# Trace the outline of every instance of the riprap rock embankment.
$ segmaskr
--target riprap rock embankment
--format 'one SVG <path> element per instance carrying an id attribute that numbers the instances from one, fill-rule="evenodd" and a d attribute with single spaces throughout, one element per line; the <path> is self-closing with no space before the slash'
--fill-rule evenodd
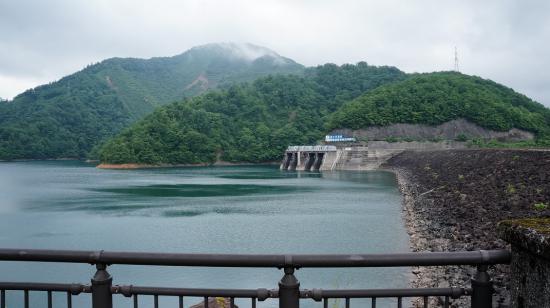
<path id="1" fill-rule="evenodd" d="M 524 150 L 482 150 L 406 151 L 388 160 L 383 167 L 397 171 L 401 189 L 404 195 L 406 222 L 411 235 L 411 247 L 413 251 L 451 251 L 504 248 L 507 244 L 499 239 L 496 229 L 497 222 L 507 219 L 550 215 L 550 151 Z M 414 285 L 419 287 L 467 286 L 474 270 L 470 267 L 445 267 L 430 269 L 415 269 Z M 497 266 L 492 273 L 497 292 L 494 301 L 495 305 L 504 307 L 508 301 L 508 268 L 504 266 Z M 458 303 L 458 307 L 467 306 L 463 301 Z"/>

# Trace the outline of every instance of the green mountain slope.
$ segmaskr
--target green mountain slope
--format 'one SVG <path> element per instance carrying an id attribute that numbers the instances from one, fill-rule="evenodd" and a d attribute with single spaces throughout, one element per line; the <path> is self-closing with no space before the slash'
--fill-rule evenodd
<path id="1" fill-rule="evenodd" d="M 435 125 L 459 118 L 464 118 L 483 127 L 499 131 L 509 130 L 514 127 L 534 132 L 540 139 L 546 137 L 550 131 L 550 110 L 542 105 L 533 101 L 527 97 L 493 81 L 454 72 L 439 72 L 437 73 L 415 74 L 403 81 L 380 87 L 345 104 L 331 116 L 328 122 L 328 129 L 344 128 L 359 129 L 374 125 L 383 126 L 395 123 L 417 123 Z"/>
<path id="2" fill-rule="evenodd" d="M 114 138 L 108 141 L 100 150 L 101 162 L 108 163 L 177 164 L 211 163 L 219 159 L 232 162 L 261 162 L 278 160 L 285 147 L 293 143 L 312 143 L 322 137 L 324 130 L 324 119 L 344 102 L 354 98 L 378 86 L 406 78 L 405 74 L 394 67 L 373 67 L 363 62 L 356 65 L 337 66 L 332 64 L 307 69 L 304 76 L 274 76 L 261 78 L 250 84 L 236 85 L 224 90 L 211 92 L 191 99 L 161 107 Z"/>
<path id="3" fill-rule="evenodd" d="M 304 67 L 289 59 L 280 56 L 269 49 L 249 44 L 222 43 L 195 47 L 182 54 L 172 57 L 155 58 L 149 59 L 113 58 L 91 66 L 51 84 L 40 86 L 22 93 L 9 102 L 0 101 L 0 159 L 85 157 L 95 144 L 118 132 L 129 124 L 149 113 L 158 106 L 187 97 L 195 96 L 213 88 L 224 87 L 237 82 L 252 81 L 259 77 L 271 74 L 303 74 Z"/>

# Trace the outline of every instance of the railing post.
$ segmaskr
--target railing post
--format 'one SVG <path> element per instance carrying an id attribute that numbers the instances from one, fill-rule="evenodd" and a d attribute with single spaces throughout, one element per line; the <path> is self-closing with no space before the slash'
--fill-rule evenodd
<path id="1" fill-rule="evenodd" d="M 477 272 L 474 279 L 471 280 L 472 287 L 471 308 L 488 308 L 492 307 L 493 284 L 487 271 L 488 265 L 479 265 L 477 268 Z"/>
<path id="2" fill-rule="evenodd" d="M 92 298 L 92 308 L 112 308 L 112 292 L 111 294 L 112 279 L 111 275 L 106 270 L 107 266 L 104 264 L 96 264 L 96 268 L 97 270 L 94 276 L 91 280 Z"/>
<path id="3" fill-rule="evenodd" d="M 295 268 L 291 267 L 285 267 L 284 272 L 285 274 L 279 283 L 279 308 L 299 308 L 299 299 L 300 294 L 299 289 L 300 284 L 294 275 Z"/>

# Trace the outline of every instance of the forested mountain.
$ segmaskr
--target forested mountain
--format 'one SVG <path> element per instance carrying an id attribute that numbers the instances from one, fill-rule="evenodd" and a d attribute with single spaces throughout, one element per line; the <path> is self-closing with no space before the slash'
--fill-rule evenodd
<path id="1" fill-rule="evenodd" d="M 303 74 L 303 66 L 268 49 L 250 44 L 223 43 L 206 45 L 193 48 L 182 54 L 172 57 L 153 58 L 148 60 L 129 58 L 112 58 L 90 66 L 58 81 L 29 90 L 17 96 L 11 102 L 0 101 L 0 159 L 85 157 L 98 142 L 118 132 L 124 127 L 147 114 L 160 105 L 200 94 L 210 89 L 227 86 L 237 82 L 251 81 L 270 74 Z"/>
<path id="2" fill-rule="evenodd" d="M 367 93 L 346 104 L 329 117 L 327 129 L 344 128 L 359 129 L 374 125 L 383 126 L 395 123 L 404 123 L 437 125 L 455 119 L 464 118 L 483 127 L 498 131 L 505 131 L 515 127 L 536 133 L 538 139 L 546 139 L 550 131 L 550 110 L 541 104 L 535 102 L 523 95 L 515 92 L 511 89 L 492 81 L 455 72 L 438 72 L 436 73 L 414 74 L 403 81 L 383 86 Z"/>
<path id="3" fill-rule="evenodd" d="M 115 163 L 170 164 L 208 163 L 218 160 L 234 162 L 260 162 L 277 160 L 287 144 L 314 143 L 327 131 L 338 128 L 358 129 L 374 125 L 382 126 L 397 123 L 414 123 L 436 125 L 461 117 L 486 128 L 503 131 L 513 127 L 535 132 L 539 144 L 550 144 L 550 110 L 511 89 L 491 81 L 454 72 L 445 72 L 407 75 L 396 68 L 370 66 L 363 62 L 339 66 L 332 64 L 306 68 L 265 48 L 248 44 L 223 43 L 200 46 L 174 57 L 143 59 L 115 58 L 93 65 L 53 83 L 29 90 L 8 101 L 0 101 L 0 159 L 84 158 L 94 147 L 103 162 Z M 116 135 L 100 148 L 99 144 Z"/>
<path id="4" fill-rule="evenodd" d="M 487 128 L 500 131 L 514 127 L 534 132 L 540 142 L 547 143 L 550 130 L 550 110 L 511 89 L 491 81 L 454 72 L 405 75 L 395 68 L 368 66 L 365 62 L 357 65 L 325 65 L 307 70 L 304 76 L 282 76 L 262 78 L 253 83 L 234 86 L 226 90 L 213 92 L 197 97 L 162 107 L 106 143 L 100 150 L 100 160 L 105 163 L 180 164 L 212 163 L 218 160 L 233 162 L 261 162 L 277 160 L 289 144 L 311 144 L 316 142 L 329 130 L 335 128 L 350 128 L 355 129 L 376 125 L 382 126 L 397 123 L 418 123 L 435 125 L 461 117 Z"/>
<path id="5" fill-rule="evenodd" d="M 355 65 L 346 65 L 340 66 L 329 64 L 313 68 L 308 68 L 303 76 L 273 76 L 261 78 L 252 83 L 236 85 L 224 90 L 210 92 L 206 94 L 162 107 L 139 121 L 105 144 L 100 151 L 101 161 L 107 163 L 177 164 L 210 163 L 219 160 L 234 162 L 261 162 L 278 160 L 287 145 L 296 143 L 305 144 L 314 143 L 323 136 L 325 119 L 345 102 L 381 85 L 404 79 L 407 75 L 393 67 L 376 67 L 362 62 Z"/>

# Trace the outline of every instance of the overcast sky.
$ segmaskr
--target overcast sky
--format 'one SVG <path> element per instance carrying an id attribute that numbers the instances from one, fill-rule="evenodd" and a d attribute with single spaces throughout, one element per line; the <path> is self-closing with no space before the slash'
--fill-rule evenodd
<path id="1" fill-rule="evenodd" d="M 310 0 L 236 0 L 224 1 L 202 0 L 160 0 L 150 1 L 128 0 L 0 0 L 0 97 L 10 98 L 27 89 L 49 82 L 76 71 L 88 64 L 112 57 L 139 57 L 168 56 L 178 54 L 194 46 L 214 42 L 247 42 L 271 48 L 280 54 L 308 66 L 330 62 L 339 64 L 366 61 L 370 64 L 395 66 L 407 72 L 427 72 L 453 69 L 454 64 L 454 46 L 458 48 L 460 70 L 464 73 L 476 75 L 502 83 L 550 107 L 550 1 L 508 0 L 483 1 L 407 0 L 366 1 L 336 0 L 332 1 Z"/>

